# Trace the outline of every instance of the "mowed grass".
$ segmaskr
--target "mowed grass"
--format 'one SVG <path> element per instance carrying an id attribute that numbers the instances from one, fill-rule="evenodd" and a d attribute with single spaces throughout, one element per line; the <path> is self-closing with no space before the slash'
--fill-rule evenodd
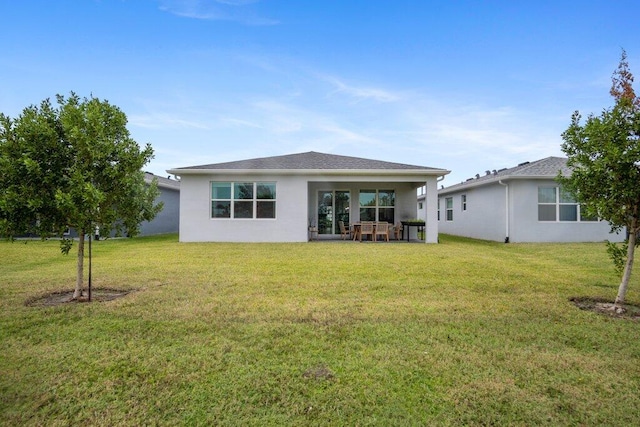
<path id="1" fill-rule="evenodd" d="M 240 425 L 247 426 L 290 425 L 397 425 L 640 425 L 640 323 L 579 310 L 568 299 L 574 296 L 614 299 L 619 282 L 602 244 L 503 244 L 441 236 L 441 244 L 318 242 L 295 244 L 182 244 L 173 236 L 95 242 L 93 249 L 93 286 L 137 290 L 118 300 L 45 307 L 26 307 L 26 300 L 46 293 L 74 288 L 75 256 L 61 256 L 57 241 L 0 242 L 0 425 Z M 632 279 L 627 302 L 640 303 L 638 273 Z"/>

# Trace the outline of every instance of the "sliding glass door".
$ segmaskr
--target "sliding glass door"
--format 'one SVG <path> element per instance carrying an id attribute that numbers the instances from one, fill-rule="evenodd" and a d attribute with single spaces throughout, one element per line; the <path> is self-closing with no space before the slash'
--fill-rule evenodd
<path id="1" fill-rule="evenodd" d="M 350 220 L 350 195 L 349 191 L 319 191 L 317 200 L 318 212 L 318 230 L 319 234 L 340 234 L 339 221 L 343 221 L 347 228 Z"/>

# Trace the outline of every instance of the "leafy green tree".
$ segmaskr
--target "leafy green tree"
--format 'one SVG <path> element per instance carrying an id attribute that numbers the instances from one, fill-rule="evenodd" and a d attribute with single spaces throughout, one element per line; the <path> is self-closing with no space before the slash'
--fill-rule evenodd
<path id="1" fill-rule="evenodd" d="M 568 157 L 568 164 L 573 171 L 570 177 L 557 177 L 563 187 L 571 191 L 586 210 L 587 215 L 601 218 L 608 221 L 615 232 L 626 228 L 628 236 L 624 252 L 609 243 L 609 251 L 618 267 L 622 267 L 622 277 L 615 303 L 618 309 L 622 309 L 631 275 L 640 226 L 640 101 L 633 89 L 633 76 L 629 69 L 626 54 L 623 50 L 619 65 L 612 77 L 612 86 L 610 92 L 616 102 L 613 108 L 606 109 L 599 116 L 589 115 L 583 125 L 578 111 L 573 114 L 570 126 L 562 135 L 563 140 L 562 149 Z"/>
<path id="2" fill-rule="evenodd" d="M 68 98 L 57 95 L 57 106 L 53 106 L 48 98 L 38 106 L 29 106 L 14 120 L 0 113 L 0 235 L 11 237 L 34 233 L 44 238 L 52 236 L 61 237 L 61 251 L 68 255 L 74 240 L 62 238 L 65 230 L 72 228 L 78 232 L 77 276 L 74 298 L 82 296 L 85 235 L 98 227 L 102 234 L 113 232 L 117 235 L 136 236 L 141 221 L 153 219 L 163 205 L 153 203 L 158 193 L 156 181 L 149 185 L 145 184 L 143 168 L 153 157 L 153 149 L 148 143 L 143 149 L 131 138 L 126 126 L 126 115 L 117 107 L 97 98 L 81 98 L 72 92 Z"/>

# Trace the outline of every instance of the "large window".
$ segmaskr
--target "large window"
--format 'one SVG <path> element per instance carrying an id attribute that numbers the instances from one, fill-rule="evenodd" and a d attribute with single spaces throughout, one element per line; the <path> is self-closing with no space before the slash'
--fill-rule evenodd
<path id="1" fill-rule="evenodd" d="M 446 217 L 446 221 L 453 221 L 453 198 L 448 196 L 445 200 Z"/>
<path id="2" fill-rule="evenodd" d="M 238 219 L 247 218 L 270 219 L 275 218 L 276 206 L 276 184 L 272 182 L 211 182 L 211 218 L 231 218 Z"/>
<path id="3" fill-rule="evenodd" d="M 360 221 L 374 221 L 394 223 L 395 221 L 395 190 L 361 190 L 359 195 L 360 213 Z"/>
<path id="4" fill-rule="evenodd" d="M 585 217 L 581 212 L 580 206 L 572 195 L 560 187 L 538 187 L 538 220 L 549 222 L 577 222 L 594 221 L 597 219 Z"/>

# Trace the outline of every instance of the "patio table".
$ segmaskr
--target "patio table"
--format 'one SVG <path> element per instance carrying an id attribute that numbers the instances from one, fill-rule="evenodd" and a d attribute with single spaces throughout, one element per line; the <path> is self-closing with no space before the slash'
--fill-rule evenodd
<path id="1" fill-rule="evenodd" d="M 417 232 L 424 231 L 424 228 L 426 224 L 425 222 L 407 221 L 401 221 L 401 222 L 403 226 L 403 239 L 405 230 L 407 231 L 407 242 L 411 241 L 410 240 L 410 227 L 415 227 L 417 228 Z"/>

